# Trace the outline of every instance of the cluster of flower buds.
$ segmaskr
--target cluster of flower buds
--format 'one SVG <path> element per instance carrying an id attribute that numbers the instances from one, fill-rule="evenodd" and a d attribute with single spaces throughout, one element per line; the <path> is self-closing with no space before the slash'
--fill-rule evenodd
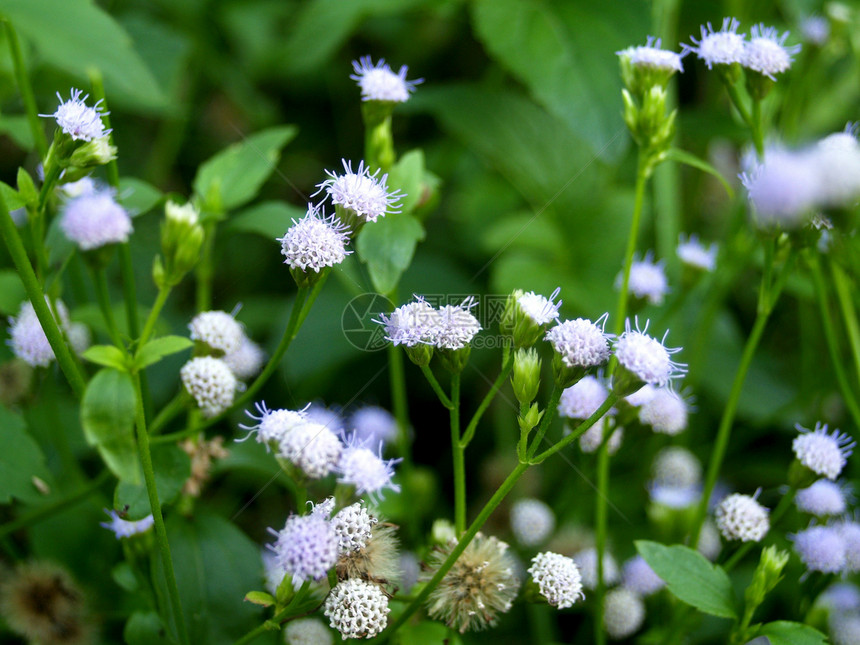
<path id="1" fill-rule="evenodd" d="M 161 256 L 156 257 L 153 267 L 153 278 L 158 288 L 169 288 L 179 283 L 185 274 L 196 265 L 200 257 L 200 250 L 206 235 L 200 221 L 200 214 L 195 205 L 189 202 L 183 205 L 168 200 L 165 205 L 165 217 L 161 224 Z"/>

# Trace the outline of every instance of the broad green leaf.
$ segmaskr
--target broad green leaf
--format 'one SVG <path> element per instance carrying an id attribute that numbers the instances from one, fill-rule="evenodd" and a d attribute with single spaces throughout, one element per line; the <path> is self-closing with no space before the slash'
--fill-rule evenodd
<path id="1" fill-rule="evenodd" d="M 713 176 L 721 183 L 727 192 L 730 199 L 734 198 L 734 192 L 731 186 L 718 170 L 710 164 L 692 154 L 677 148 L 670 148 L 666 154 L 667 160 L 675 161 L 679 163 L 685 164 L 700 170 Z"/>
<path id="2" fill-rule="evenodd" d="M 33 150 L 34 144 L 32 133 L 30 129 L 28 120 L 25 115 L 10 115 L 4 114 L 0 120 L 0 133 L 9 135 L 15 142 L 21 148 L 28 151 Z"/>
<path id="3" fill-rule="evenodd" d="M 160 618 L 156 612 L 151 612 L 136 611 L 130 617 L 126 623 L 123 633 L 124 642 L 128 645 L 164 645 L 167 635 Z M 166 641 L 169 643 L 173 641 Z"/>
<path id="4" fill-rule="evenodd" d="M 383 294 L 391 293 L 398 283 L 402 274 L 408 267 L 411 262 L 417 242 L 423 239 L 425 234 L 422 225 L 411 215 L 403 213 L 384 217 L 374 223 L 366 224 L 359 233 L 356 243 L 356 249 L 361 260 L 367 264 L 372 283 L 377 292 Z"/>
<path id="5" fill-rule="evenodd" d="M 122 352 L 117 347 L 110 345 L 95 345 L 88 348 L 83 354 L 83 358 L 89 361 L 106 367 L 110 367 L 122 371 L 127 371 L 127 366 L 125 357 Z"/>
<path id="6" fill-rule="evenodd" d="M 0 314 L 11 316 L 16 315 L 19 313 L 22 302 L 27 299 L 25 290 L 16 270 L 12 269 L 0 270 Z"/>
<path id="7" fill-rule="evenodd" d="M 225 224 L 223 228 L 224 232 L 242 232 L 258 234 L 272 241 L 283 236 L 294 220 L 298 220 L 306 214 L 306 209 L 297 207 L 281 201 L 267 201 L 250 207 L 231 217 Z"/>
<path id="8" fill-rule="evenodd" d="M 670 592 L 682 601 L 707 614 L 730 619 L 737 618 L 736 601 L 729 578 L 723 569 L 711 563 L 697 551 L 681 545 L 666 546 L 655 542 L 640 540 L 635 542 L 638 551 L 659 577 L 665 581 Z"/>
<path id="9" fill-rule="evenodd" d="M 224 213 L 245 204 L 256 196 L 262 185 L 275 169 L 280 158 L 280 151 L 299 132 L 295 126 L 278 126 L 250 135 L 239 142 L 231 145 L 208 160 L 200 167 L 194 182 L 194 190 L 204 201 L 204 209 L 216 214 Z"/>
<path id="10" fill-rule="evenodd" d="M 616 133 L 624 130 L 620 107 L 622 83 L 616 51 L 644 40 L 640 26 L 649 22 L 644 4 L 630 0 L 620 0 L 616 11 L 609 13 L 600 5 L 577 3 L 522 2 L 518 0 L 480 0 L 471 4 L 474 30 L 490 55 L 529 89 L 533 97 L 590 146 L 592 152 L 606 158 L 616 157 L 623 151 L 626 137 L 616 139 Z"/>
<path id="11" fill-rule="evenodd" d="M 757 636 L 766 636 L 770 642 L 770 645 L 826 645 L 828 641 L 824 634 L 810 626 L 800 623 L 788 621 L 777 621 L 762 625 Z"/>
<path id="12" fill-rule="evenodd" d="M 163 197 L 161 191 L 145 181 L 131 177 L 124 177 L 120 179 L 120 184 L 118 194 L 118 201 L 129 213 L 133 218 L 146 213 L 156 206 Z"/>
<path id="13" fill-rule="evenodd" d="M 259 591 L 250 591 L 245 596 L 244 600 L 253 604 L 265 607 L 271 606 L 275 604 L 275 599 L 270 593 Z"/>
<path id="14" fill-rule="evenodd" d="M 4 182 L 0 181 L 0 194 L 5 203 L 6 207 L 10 212 L 25 207 L 25 202 L 17 190 Z"/>
<path id="15" fill-rule="evenodd" d="M 402 627 L 396 634 L 394 638 L 394 642 L 399 645 L 437 645 L 448 641 L 449 631 L 447 627 L 441 622 L 426 620 L 415 623 L 413 622 Z"/>
<path id="16" fill-rule="evenodd" d="M 134 387 L 131 376 L 126 372 L 104 367 L 88 383 L 81 404 L 81 422 L 87 442 L 96 447 L 108 467 L 123 482 L 137 484 L 142 482 L 142 475 L 139 464 L 134 432 L 134 420 L 136 400 Z"/>
<path id="17" fill-rule="evenodd" d="M 188 631 L 191 642 L 209 645 L 229 645 L 261 622 L 261 608 L 242 602 L 247 592 L 260 584 L 260 548 L 226 519 L 198 508 L 191 519 L 174 513 L 167 521 L 167 529 L 175 572 Z M 163 572 L 158 558 L 156 565 L 160 581 L 163 585 Z"/>
<path id="18" fill-rule="evenodd" d="M 162 506 L 173 502 L 177 498 L 190 474 L 190 457 L 176 445 L 154 445 L 151 450 L 156 486 Z M 129 520 L 139 520 L 152 513 L 145 483 L 133 484 L 129 482 L 120 481 L 116 489 L 114 499 L 114 508 L 118 511 L 126 511 Z"/>
<path id="19" fill-rule="evenodd" d="M 422 186 L 425 173 L 425 163 L 424 154 L 421 149 L 415 149 L 403 155 L 390 171 L 388 184 L 391 189 L 399 189 L 404 195 L 401 199 L 399 209 L 404 213 L 412 213 L 422 196 Z"/>
<path id="20" fill-rule="evenodd" d="M 22 417 L 0 406 L 0 445 L 4 446 L 0 454 L 0 503 L 7 504 L 14 498 L 27 502 L 33 502 L 45 497 L 34 485 L 33 478 L 37 477 L 46 482 L 51 482 L 51 476 L 46 466 L 41 448 L 26 431 L 25 423 Z"/>
<path id="21" fill-rule="evenodd" d="M 118 92 L 141 107 L 151 109 L 164 107 L 164 96 L 144 62 L 134 50 L 128 34 L 103 10 L 90 0 L 0 0 L 0 14 L 7 18 L 23 37 L 31 41 L 44 59 L 51 64 L 79 77 L 84 75 L 91 69 L 100 70 L 103 75 L 108 98 Z M 40 106 L 45 113 L 52 112 L 55 106 Z M 65 90 L 62 95 L 67 98 Z"/>
<path id="22" fill-rule="evenodd" d="M 149 341 L 140 349 L 135 357 L 134 363 L 138 369 L 142 369 L 159 361 L 166 356 L 185 350 L 193 346 L 193 342 L 189 338 L 173 335 L 153 339 Z"/>

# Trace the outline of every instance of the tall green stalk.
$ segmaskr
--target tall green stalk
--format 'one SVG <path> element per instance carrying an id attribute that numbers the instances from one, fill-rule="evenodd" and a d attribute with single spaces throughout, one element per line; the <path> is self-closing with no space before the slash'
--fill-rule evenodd
<path id="1" fill-rule="evenodd" d="M 43 161 L 47 155 L 48 149 L 47 140 L 41 123 L 39 119 L 38 112 L 30 79 L 24 64 L 20 43 L 15 30 L 10 21 L 4 19 L 4 25 L 11 54 L 16 81 L 25 107 L 28 123 L 38 155 Z"/>
<path id="2" fill-rule="evenodd" d="M 855 377 L 860 383 L 860 329 L 852 295 L 852 283 L 840 266 L 831 257 L 830 268 L 836 293 L 850 345 L 855 371 Z"/>
<path id="3" fill-rule="evenodd" d="M 460 427 L 460 372 L 455 372 L 451 378 L 451 393 L 450 398 L 452 405 L 450 412 L 450 423 L 452 450 L 452 457 L 454 476 L 455 510 L 455 527 L 456 535 L 460 537 L 466 528 L 466 491 L 465 468 L 465 449 L 461 442 Z"/>
<path id="4" fill-rule="evenodd" d="M 614 332 L 617 336 L 622 333 L 626 316 L 630 274 L 637 241 L 644 201 L 645 189 L 648 177 L 649 157 L 648 153 L 640 149 L 638 160 L 635 188 L 634 209 L 625 254 L 621 286 L 617 303 L 614 327 Z"/>

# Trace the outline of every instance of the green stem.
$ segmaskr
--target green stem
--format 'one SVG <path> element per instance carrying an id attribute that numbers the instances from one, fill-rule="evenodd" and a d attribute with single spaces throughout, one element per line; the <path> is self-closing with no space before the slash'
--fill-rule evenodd
<path id="1" fill-rule="evenodd" d="M 157 435 L 167 423 L 168 423 L 185 409 L 187 399 L 184 393 L 180 392 L 165 406 L 163 407 L 150 424 L 150 435 Z"/>
<path id="2" fill-rule="evenodd" d="M 455 500 L 455 530 L 458 537 L 466 530 L 466 491 L 465 468 L 465 448 L 461 441 L 459 417 L 460 413 L 460 372 L 455 372 L 451 378 L 451 393 L 450 398 L 452 405 L 450 412 L 450 421 Z"/>
<path id="3" fill-rule="evenodd" d="M 153 332 L 159 316 L 171 292 L 171 287 L 160 287 L 155 301 L 145 323 L 137 344 L 138 349 L 144 346 L 149 339 Z"/>
<path id="4" fill-rule="evenodd" d="M 283 336 L 277 348 L 262 372 L 241 396 L 237 398 L 229 408 L 214 417 L 202 420 L 200 424 L 182 431 L 153 438 L 153 443 L 168 443 L 177 441 L 202 431 L 218 423 L 243 406 L 254 397 L 257 392 L 277 370 L 281 359 L 298 332 L 298 322 L 303 306 L 309 309 L 313 305 L 314 292 L 309 298 L 307 287 L 301 287 L 298 291 L 292 307 L 291 315 Z"/>
<path id="5" fill-rule="evenodd" d="M 34 272 L 14 223 L 4 200 L 0 194 L 0 231 L 14 263 L 29 299 L 33 306 L 42 328 L 64 374 L 78 400 L 83 396 L 86 384 L 84 377 L 75 361 L 47 304 L 39 282 Z"/>
<path id="6" fill-rule="evenodd" d="M 546 407 L 540 423 L 530 446 L 527 451 L 527 457 L 531 459 L 539 447 L 552 421 L 563 391 L 561 388 L 554 384 Z"/>
<path id="7" fill-rule="evenodd" d="M 114 317 L 109 294 L 105 270 L 102 268 L 91 268 L 92 278 L 95 286 L 97 298 L 102 315 L 112 341 L 116 347 L 123 351 L 125 348 L 118 328 Z"/>
<path id="8" fill-rule="evenodd" d="M 299 590 L 285 607 L 271 618 L 260 625 L 241 638 L 235 641 L 234 645 L 246 645 L 251 642 L 259 636 L 269 631 L 280 629 L 280 623 L 294 615 L 294 607 L 302 601 L 306 596 L 310 586 L 310 581 L 305 581 Z"/>
<path id="9" fill-rule="evenodd" d="M 599 419 L 605 415 L 609 410 L 618 400 L 618 395 L 611 391 L 608 397 L 592 415 L 573 430 L 568 436 L 561 439 L 550 448 L 530 459 L 530 464 L 539 464 L 554 454 L 565 448 L 577 439 L 596 423 Z M 553 410 L 547 409 L 543 419 L 555 412 Z"/>
<path id="10" fill-rule="evenodd" d="M 450 410 L 452 409 L 453 405 L 449 397 L 445 394 L 429 366 L 423 365 L 420 368 L 426 379 L 444 407 Z"/>
<path id="11" fill-rule="evenodd" d="M 76 492 L 45 505 L 27 514 L 0 526 L 0 538 L 3 538 L 19 530 L 34 525 L 59 513 L 67 510 L 73 505 L 89 497 L 111 478 L 111 472 L 106 468 L 99 475 Z"/>
<path id="12" fill-rule="evenodd" d="M 606 644 L 606 635 L 603 624 L 604 602 L 606 587 L 604 577 L 604 556 L 606 548 L 607 522 L 607 507 L 606 500 L 608 495 L 609 477 L 609 442 L 605 439 L 598 450 L 597 475 L 597 498 L 595 508 L 595 529 L 596 549 L 597 583 L 595 605 L 595 619 L 594 623 L 595 644 L 602 645 Z"/>
<path id="13" fill-rule="evenodd" d="M 843 361 L 838 344 L 835 326 L 827 300 L 827 288 L 819 260 L 815 252 L 806 251 L 806 258 L 813 281 L 824 333 L 834 372 L 845 403 L 854 421 L 855 427 L 860 428 L 860 407 L 855 396 L 854 391 L 849 382 L 843 366 Z"/>
<path id="14" fill-rule="evenodd" d="M 211 308 L 212 284 L 212 280 L 214 273 L 214 268 L 212 262 L 215 234 L 215 227 L 210 223 L 204 226 L 206 234 L 201 253 L 201 257 L 195 271 L 197 280 L 196 285 L 196 310 L 199 312 L 207 311 Z"/>
<path id="15" fill-rule="evenodd" d="M 765 152 L 764 149 L 764 130 L 760 99 L 753 98 L 752 103 L 752 111 L 750 124 L 753 141 L 759 161 L 763 161 Z"/>
<path id="16" fill-rule="evenodd" d="M 4 25 L 13 61 L 13 66 L 17 84 L 25 106 L 28 123 L 38 155 L 43 161 L 47 155 L 48 149 L 47 140 L 39 118 L 33 91 L 27 71 L 24 65 L 20 44 L 17 34 L 10 21 L 6 20 Z"/>
<path id="17" fill-rule="evenodd" d="M 648 176 L 648 156 L 644 150 L 639 151 L 635 189 L 635 197 L 633 214 L 625 254 L 624 266 L 622 276 L 622 282 L 616 309 L 615 329 L 613 333 L 617 335 L 621 334 L 624 328 L 629 290 L 629 279 L 635 251 L 644 200 L 645 188 Z"/>
<path id="18" fill-rule="evenodd" d="M 731 101 L 741 116 L 743 120 L 748 126 L 752 128 L 752 120 L 750 114 L 745 105 L 736 84 L 731 81 L 729 77 L 724 74 L 721 74 L 721 78 L 723 82 Z"/>
<path id="19" fill-rule="evenodd" d="M 460 442 L 464 448 L 468 446 L 475 434 L 478 423 L 508 377 L 513 367 L 514 359 L 514 354 L 512 351 L 507 358 L 499 375 L 492 385 L 490 390 L 484 397 L 469 423 Z"/>
<path id="20" fill-rule="evenodd" d="M 105 130 L 111 130 L 110 112 L 105 93 L 102 74 L 98 69 L 92 69 L 88 71 L 93 90 L 93 97 L 96 103 L 100 102 L 103 109 L 101 113 L 101 119 L 104 124 Z M 119 190 L 119 174 L 116 159 L 113 159 L 106 164 L 106 171 L 109 185 L 115 190 Z M 112 141 L 112 135 L 109 135 Z"/>
<path id="21" fill-rule="evenodd" d="M 850 280 L 840 266 L 831 258 L 830 266 L 837 297 L 840 306 L 850 345 L 857 378 L 860 382 L 860 328 L 852 297 L 852 287 Z"/>
<path id="22" fill-rule="evenodd" d="M 449 555 L 431 579 L 422 590 L 391 625 L 386 634 L 389 639 L 398 629 L 404 625 L 411 615 L 417 611 L 431 593 L 435 589 L 493 512 L 512 489 L 521 476 L 529 467 L 529 463 L 519 463 L 508 476 L 485 505 Z"/>

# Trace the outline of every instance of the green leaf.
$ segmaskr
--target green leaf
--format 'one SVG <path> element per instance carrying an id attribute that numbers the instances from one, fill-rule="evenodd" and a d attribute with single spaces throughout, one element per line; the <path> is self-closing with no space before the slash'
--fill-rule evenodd
<path id="1" fill-rule="evenodd" d="M 136 611 L 131 615 L 126 624 L 123 633 L 123 637 L 126 645 L 163 645 L 167 638 L 167 634 L 157 613 L 151 612 Z"/>
<path id="2" fill-rule="evenodd" d="M 442 623 L 434 621 L 425 620 L 417 623 L 413 623 L 405 625 L 397 632 L 394 638 L 394 642 L 399 645 L 435 645 L 448 642 L 448 628 Z"/>
<path id="3" fill-rule="evenodd" d="M 698 552 L 685 546 L 675 545 L 670 547 L 650 541 L 639 540 L 634 543 L 638 551 L 659 577 L 665 581 L 670 592 L 682 601 L 708 614 L 720 617 L 733 619 L 737 618 L 736 603 L 729 577 L 722 568 L 712 564 Z"/>
<path id="4" fill-rule="evenodd" d="M 259 591 L 250 591 L 245 596 L 244 600 L 253 604 L 265 607 L 271 606 L 275 604 L 275 599 L 270 593 Z"/>
<path id="5" fill-rule="evenodd" d="M 377 292 L 383 294 L 391 293 L 398 283 L 400 278 L 411 262 L 417 242 L 424 239 L 425 233 L 419 221 L 410 215 L 404 213 L 382 217 L 376 222 L 365 225 L 359 233 L 356 243 L 356 248 L 359 258 L 368 265 L 371 280 Z"/>
<path id="6" fill-rule="evenodd" d="M 80 77 L 92 69 L 100 70 L 103 76 L 108 97 L 118 92 L 142 107 L 153 109 L 164 107 L 164 96 L 144 62 L 133 49 L 130 37 L 109 15 L 90 0 L 0 0 L 0 13 L 11 22 L 21 35 L 31 41 L 44 59 L 54 66 Z M 55 106 L 44 106 L 43 112 L 51 112 Z"/>
<path id="7" fill-rule="evenodd" d="M 4 114 L 0 120 L 0 133 L 7 134 L 18 146 L 24 150 L 30 151 L 34 149 L 34 142 L 28 119 L 25 115 L 14 115 Z"/>
<path id="8" fill-rule="evenodd" d="M 401 200 L 400 210 L 404 213 L 412 213 L 422 196 L 422 186 L 425 173 L 425 162 L 424 153 L 420 148 L 404 154 L 390 170 L 388 185 L 392 188 L 401 190 L 405 195 Z"/>
<path id="9" fill-rule="evenodd" d="M 137 353 L 134 360 L 135 368 L 142 369 L 159 361 L 166 356 L 185 350 L 193 346 L 193 342 L 189 338 L 173 335 L 169 335 L 148 341 Z"/>
<path id="10" fill-rule="evenodd" d="M 762 625 L 757 636 L 766 636 L 772 645 L 826 645 L 828 639 L 822 633 L 808 625 L 789 621 L 777 621 Z"/>
<path id="11" fill-rule="evenodd" d="M 129 213 L 133 218 L 146 213 L 156 206 L 163 197 L 162 192 L 150 184 L 142 180 L 131 177 L 124 177 L 120 179 L 119 189 L 117 197 L 119 202 Z"/>
<path id="12" fill-rule="evenodd" d="M 176 445 L 154 445 L 152 449 L 152 457 L 156 486 L 162 506 L 169 504 L 176 500 L 185 482 L 191 474 L 190 457 Z M 126 511 L 129 520 L 139 520 L 149 515 L 151 511 L 146 487 L 144 483 L 134 484 L 130 482 L 120 481 L 117 486 L 114 497 L 114 508 L 118 511 Z"/>
<path id="13" fill-rule="evenodd" d="M 0 192 L 7 208 L 10 212 L 22 208 L 26 205 L 26 202 L 16 189 L 10 186 L 4 182 L 0 181 Z"/>
<path id="14" fill-rule="evenodd" d="M 142 483 L 142 474 L 139 466 L 134 433 L 134 420 L 136 400 L 135 391 L 131 376 L 126 372 L 110 368 L 103 368 L 88 383 L 81 404 L 81 422 L 87 442 L 96 447 L 108 467 L 121 481 L 133 484 Z"/>
<path id="15" fill-rule="evenodd" d="M 730 199 L 734 198 L 734 191 L 729 183 L 715 167 L 692 154 L 677 148 L 670 148 L 666 153 L 666 159 L 687 165 L 698 169 L 715 177 L 723 186 L 727 192 Z"/>
<path id="16" fill-rule="evenodd" d="M 24 420 L 21 416 L 0 406 L 0 445 L 4 446 L 0 454 L 0 503 L 7 504 L 14 498 L 27 502 L 33 502 L 45 497 L 34 487 L 33 478 L 37 477 L 46 482 L 51 482 L 51 476 L 46 466 L 41 448 L 27 432 Z"/>
<path id="17" fill-rule="evenodd" d="M 299 132 L 295 126 L 278 126 L 261 131 L 247 137 L 242 141 L 229 146 L 205 162 L 199 169 L 194 182 L 194 190 L 204 201 L 204 210 L 217 214 L 224 213 L 245 204 L 256 196 L 262 185 L 275 169 L 280 158 L 280 151 Z"/>
<path id="18" fill-rule="evenodd" d="M 18 315 L 22 302 L 27 299 L 25 290 L 16 270 L 12 269 L 0 270 L 0 313 L 9 316 Z"/>
<path id="19" fill-rule="evenodd" d="M 127 371 L 127 366 L 126 359 L 122 351 L 116 347 L 111 345 L 95 345 L 88 348 L 83 354 L 83 358 L 89 361 L 106 367 L 110 367 L 122 371 Z"/>
<path id="20" fill-rule="evenodd" d="M 300 208 L 281 201 L 266 201 L 248 208 L 233 216 L 226 222 L 223 228 L 224 232 L 241 232 L 258 234 L 271 241 L 284 236 L 285 232 L 292 224 L 293 219 L 298 220 L 306 214 L 306 209 Z"/>

